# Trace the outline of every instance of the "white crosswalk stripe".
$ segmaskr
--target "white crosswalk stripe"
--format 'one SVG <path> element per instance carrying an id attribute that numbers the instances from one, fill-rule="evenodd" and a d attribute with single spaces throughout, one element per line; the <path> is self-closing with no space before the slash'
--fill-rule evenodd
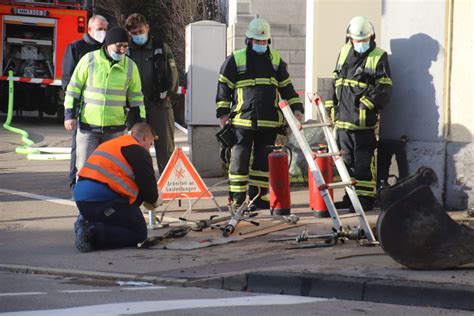
<path id="1" fill-rule="evenodd" d="M 0 314 L 1 315 L 18 315 L 27 316 L 31 315 L 42 316 L 69 315 L 67 316 L 92 315 L 126 315 L 144 313 L 153 313 L 162 311 L 183 310 L 197 308 L 226 307 L 251 306 L 266 306 L 303 304 L 327 301 L 330 299 L 320 298 L 306 297 L 282 295 L 258 295 L 252 296 L 228 298 L 197 299 L 179 300 L 144 301 L 138 302 L 130 302 L 87 306 L 59 309 L 28 311 L 23 311 Z"/>

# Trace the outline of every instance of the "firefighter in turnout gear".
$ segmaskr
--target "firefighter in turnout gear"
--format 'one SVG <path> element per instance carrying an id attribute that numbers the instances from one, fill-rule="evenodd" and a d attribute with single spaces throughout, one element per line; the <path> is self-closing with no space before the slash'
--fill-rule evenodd
<path id="1" fill-rule="evenodd" d="M 274 144 L 278 131 L 282 130 L 283 120 L 283 115 L 278 107 L 279 95 L 289 103 L 293 112 L 298 120 L 302 121 L 304 109 L 301 101 L 294 89 L 285 63 L 277 51 L 269 47 L 270 41 L 270 25 L 265 19 L 255 18 L 250 22 L 246 35 L 246 48 L 235 51 L 226 60 L 220 70 L 216 100 L 216 116 L 220 121 L 221 129 L 229 123 L 235 136 L 235 143 L 231 149 L 229 169 L 229 192 L 230 198 L 237 206 L 243 203 L 248 193 L 251 200 L 259 194 L 255 204 L 258 208 L 269 208 L 269 203 L 267 195 L 269 185 L 268 162 L 267 157 L 271 150 L 268 146 Z"/>
<path id="2" fill-rule="evenodd" d="M 376 46 L 374 28 L 367 18 L 360 16 L 352 18 L 347 29 L 346 43 L 341 49 L 333 75 L 333 83 L 325 103 L 326 108 L 337 129 L 338 146 L 343 155 L 343 159 L 351 175 L 356 181 L 356 191 L 364 210 L 367 211 L 372 210 L 376 192 L 375 160 L 374 153 L 377 144 L 375 132 L 378 117 L 378 113 L 389 101 L 392 89 L 392 81 L 390 77 L 390 69 L 386 52 Z M 350 200 L 346 194 L 342 202 L 335 203 L 337 208 L 350 208 Z"/>

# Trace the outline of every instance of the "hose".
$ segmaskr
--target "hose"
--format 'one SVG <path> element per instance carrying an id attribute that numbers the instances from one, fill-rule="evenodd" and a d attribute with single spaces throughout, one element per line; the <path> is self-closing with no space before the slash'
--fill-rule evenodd
<path id="1" fill-rule="evenodd" d="M 21 135 L 21 139 L 25 146 L 19 146 L 15 148 L 15 153 L 19 154 L 23 154 L 27 155 L 27 160 L 66 160 L 70 159 L 70 148 L 50 147 L 52 148 L 35 148 L 30 146 L 34 145 L 34 141 L 29 138 L 29 133 L 21 129 L 10 126 L 12 120 L 13 114 L 14 90 L 14 81 L 9 79 L 9 89 L 8 108 L 7 117 L 5 123 L 3 124 L 3 128 L 11 132 L 16 133 Z M 13 77 L 13 72 L 11 69 L 8 73 L 9 77 Z M 50 153 L 45 155 L 41 152 Z"/>

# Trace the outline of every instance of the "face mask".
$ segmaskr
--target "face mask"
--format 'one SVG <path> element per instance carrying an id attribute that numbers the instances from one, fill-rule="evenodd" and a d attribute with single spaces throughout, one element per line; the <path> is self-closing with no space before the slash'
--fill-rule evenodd
<path id="1" fill-rule="evenodd" d="M 94 33 L 93 37 L 97 42 L 102 43 L 103 43 L 104 40 L 106 35 L 106 31 L 102 30 L 99 30 L 95 32 Z"/>
<path id="2" fill-rule="evenodd" d="M 359 43 L 354 43 L 354 50 L 359 53 L 362 54 L 366 52 L 370 47 L 370 42 L 363 42 Z"/>
<path id="3" fill-rule="evenodd" d="M 121 54 L 114 52 L 116 51 L 110 51 L 112 52 L 108 52 L 110 53 L 110 57 L 116 61 L 118 61 L 122 60 L 125 56 L 125 54 Z"/>
<path id="4" fill-rule="evenodd" d="M 138 45 L 142 45 L 146 43 L 148 39 L 148 35 L 145 33 L 146 34 L 136 35 L 132 35 L 132 39 L 134 43 Z"/>
<path id="5" fill-rule="evenodd" d="M 253 43 L 255 44 L 252 44 L 252 49 L 258 54 L 262 54 L 266 52 L 267 50 L 267 45 L 263 45 L 257 44 Z"/>

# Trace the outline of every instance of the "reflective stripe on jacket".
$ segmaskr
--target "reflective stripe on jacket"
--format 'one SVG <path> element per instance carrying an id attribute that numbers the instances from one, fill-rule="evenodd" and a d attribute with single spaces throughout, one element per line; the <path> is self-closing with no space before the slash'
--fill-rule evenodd
<path id="1" fill-rule="evenodd" d="M 126 118 L 125 109 L 128 101 L 129 108 L 140 108 L 140 117 L 145 118 L 145 109 L 143 101 L 143 95 L 141 91 L 141 84 L 138 70 L 134 62 L 129 58 L 125 56 L 120 62 L 113 63 L 106 57 L 104 48 L 91 52 L 83 56 L 75 69 L 67 89 L 64 104 L 66 110 L 74 108 L 74 103 L 82 98 L 84 103 L 80 110 L 80 127 L 87 126 L 103 130 L 120 127 L 124 127 Z"/>
<path id="2" fill-rule="evenodd" d="M 221 69 L 218 81 L 218 89 L 216 99 L 216 116 L 220 117 L 226 114 L 231 116 L 231 124 L 238 127 L 255 130 L 259 128 L 280 128 L 283 123 L 283 116 L 278 106 L 279 95 L 288 101 L 292 109 L 304 111 L 301 101 L 294 89 L 285 63 L 278 52 L 270 48 L 265 54 L 258 55 L 250 47 L 236 51 L 227 58 Z"/>
<path id="3" fill-rule="evenodd" d="M 84 166 L 79 172 L 79 177 L 94 180 L 107 185 L 113 191 L 129 199 L 131 205 L 136 199 L 139 192 L 139 188 L 135 181 L 134 171 L 121 152 L 121 148 L 131 145 L 136 145 L 140 144 L 131 135 L 125 135 L 100 144 L 87 160 Z"/>
<path id="4" fill-rule="evenodd" d="M 328 98 L 325 102 L 325 106 L 330 112 L 331 117 L 336 123 L 336 127 L 351 130 L 374 129 L 377 121 L 377 113 L 389 100 L 392 88 L 392 81 L 390 77 L 390 70 L 387 55 L 383 50 L 373 45 L 368 53 L 360 54 L 354 52 L 353 47 L 350 43 L 346 43 L 341 49 L 333 76 L 333 84 Z"/>

